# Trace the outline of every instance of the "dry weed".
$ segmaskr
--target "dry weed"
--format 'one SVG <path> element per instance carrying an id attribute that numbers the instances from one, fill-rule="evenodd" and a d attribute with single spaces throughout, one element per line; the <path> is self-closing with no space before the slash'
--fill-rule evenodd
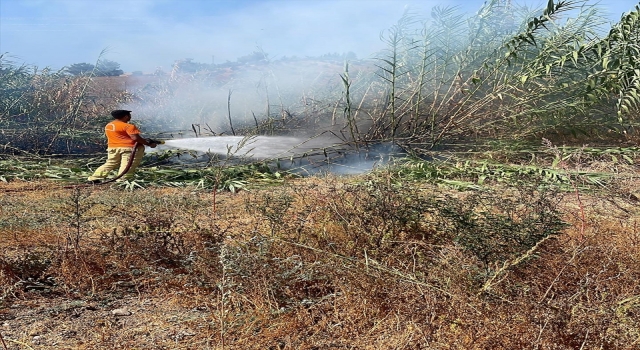
<path id="1" fill-rule="evenodd" d="M 53 190 L 12 194 L 12 204 L 26 217 L 40 218 L 22 228 L 7 209 L 2 211 L 1 244 L 0 269 L 4 327 L 3 335 L 13 346 L 19 341 L 30 346 L 88 349 L 126 348 L 325 349 L 339 347 L 366 349 L 632 349 L 638 347 L 640 300 L 636 281 L 640 278 L 640 237 L 637 211 L 617 197 L 613 202 L 585 194 L 584 240 L 573 197 L 530 197 L 511 190 L 473 205 L 474 195 L 450 192 L 434 186 L 402 187 L 385 178 L 352 180 L 328 177 L 298 180 L 283 187 L 217 195 L 217 210 L 212 212 L 212 194 L 173 189 L 148 189 L 129 192 L 98 188 L 82 198 L 87 208 L 79 217 L 64 215 L 62 209 L 79 199 Z M 446 215 L 453 208 L 478 214 L 475 220 L 488 220 L 488 212 L 507 223 L 516 233 L 539 228 L 538 233 L 555 226 L 537 226 L 526 218 L 561 218 L 568 224 L 561 234 L 540 235 L 522 248 L 505 241 L 489 246 L 485 249 L 508 249 L 499 254 L 484 258 L 460 240 L 460 232 L 490 235 L 490 225 L 464 230 L 456 216 Z M 78 251 L 64 249 L 69 223 L 82 222 Z M 543 198 L 563 200 L 555 206 L 537 206 Z M 114 317 L 110 311 L 125 308 L 133 315 Z M 37 318 L 46 323 L 31 323 Z M 517 224 L 527 223 L 527 230 Z"/>

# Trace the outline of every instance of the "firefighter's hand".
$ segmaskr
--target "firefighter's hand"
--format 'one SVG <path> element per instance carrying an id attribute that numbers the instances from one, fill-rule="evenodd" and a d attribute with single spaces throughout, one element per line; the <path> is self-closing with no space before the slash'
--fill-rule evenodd
<path id="1" fill-rule="evenodd" d="M 152 139 L 145 139 L 146 143 L 149 147 L 154 148 L 159 144 L 155 142 L 154 143 Z"/>

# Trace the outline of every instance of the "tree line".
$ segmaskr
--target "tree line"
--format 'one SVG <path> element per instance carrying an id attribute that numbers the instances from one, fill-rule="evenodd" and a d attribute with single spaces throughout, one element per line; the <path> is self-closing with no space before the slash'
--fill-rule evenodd
<path id="1" fill-rule="evenodd" d="M 100 59 L 95 65 L 88 63 L 76 63 L 72 64 L 64 69 L 64 72 L 74 76 L 90 75 L 99 76 L 118 76 L 124 73 L 120 68 L 120 64 L 114 61 Z"/>

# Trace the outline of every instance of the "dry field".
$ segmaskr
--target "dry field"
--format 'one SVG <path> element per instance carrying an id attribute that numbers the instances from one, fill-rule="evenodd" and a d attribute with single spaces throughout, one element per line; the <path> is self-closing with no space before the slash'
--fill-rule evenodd
<path id="1" fill-rule="evenodd" d="M 588 1 L 551 1 L 537 12 L 513 11 L 501 1 L 487 1 L 476 17 L 461 16 L 454 8 L 435 8 L 429 21 L 408 12 L 379 37 L 385 47 L 374 62 L 352 66 L 311 60 L 273 61 L 254 55 L 229 66 L 180 71 L 177 66 L 165 77 L 136 76 L 107 78 L 69 75 L 17 65 L 0 55 L 0 144 L 5 152 L 0 162 L 0 345 L 4 349 L 575 349 L 640 349 L 640 251 L 637 126 L 640 93 L 637 42 L 640 25 L 639 9 L 624 14 L 610 29 Z M 284 178 L 264 172 L 223 172 L 210 161 L 203 169 L 164 169 L 154 166 L 138 173 L 148 187 L 131 190 L 107 186 L 61 187 L 57 181 L 85 178 L 90 166 L 60 167 L 57 157 L 103 152 L 103 119 L 116 108 L 132 108 L 146 132 L 190 130 L 197 133 L 258 135 L 313 134 L 326 128 L 353 144 L 397 143 L 413 155 L 435 160 L 355 177 Z M 204 186 L 232 189 L 236 178 L 244 184 L 246 174 L 253 182 L 238 193 L 203 191 Z M 599 143 L 600 149 L 576 145 Z"/>
<path id="2" fill-rule="evenodd" d="M 498 236 L 489 245 L 484 253 L 456 235 L 458 216 L 437 219 L 453 207 L 467 213 L 475 194 L 424 184 L 399 184 L 390 176 L 340 178 L 331 176 L 286 180 L 280 185 L 258 187 L 235 194 L 159 188 L 128 191 L 107 187 L 60 188 L 50 183 L 11 182 L 0 185 L 0 331 L 7 349 L 525 349 L 640 349 L 640 214 L 637 203 L 625 196 L 559 192 L 546 197 L 505 188 L 490 192 L 483 204 L 488 212 L 509 211 L 507 202 L 519 208 L 500 218 L 515 235 L 528 228 L 517 225 L 531 218 L 538 229 L 558 230 L 529 249 L 512 249 L 515 243 Z M 473 232 L 492 236 L 492 229 L 479 224 Z M 543 218 L 556 215 L 567 224 L 560 227 Z M 638 185 L 628 181 L 628 189 Z"/>

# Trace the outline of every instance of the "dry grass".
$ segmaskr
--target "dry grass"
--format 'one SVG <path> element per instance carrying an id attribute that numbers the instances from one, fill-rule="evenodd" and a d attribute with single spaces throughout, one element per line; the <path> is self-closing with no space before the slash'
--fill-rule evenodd
<path id="1" fill-rule="evenodd" d="M 10 349 L 322 349 L 339 348 L 362 349 L 637 349 L 640 345 L 640 286 L 640 238 L 637 208 L 623 198 L 582 195 L 585 214 L 584 232 L 575 196 L 565 195 L 556 209 L 568 224 L 559 235 L 551 236 L 529 251 L 521 250 L 484 262 L 472 249 L 460 244 L 448 220 L 436 220 L 447 203 L 465 203 L 474 195 L 416 183 L 396 186 L 392 178 L 325 178 L 291 179 L 284 186 L 218 195 L 214 213 L 213 194 L 177 189 L 148 189 L 129 192 L 106 188 L 80 189 L 80 196 L 68 189 L 38 187 L 35 191 L 1 193 L 0 244 L 0 331 Z M 126 308 L 131 316 L 114 316 L 112 310 Z M 22 184 L 14 182 L 1 188 L 19 188 Z"/>

